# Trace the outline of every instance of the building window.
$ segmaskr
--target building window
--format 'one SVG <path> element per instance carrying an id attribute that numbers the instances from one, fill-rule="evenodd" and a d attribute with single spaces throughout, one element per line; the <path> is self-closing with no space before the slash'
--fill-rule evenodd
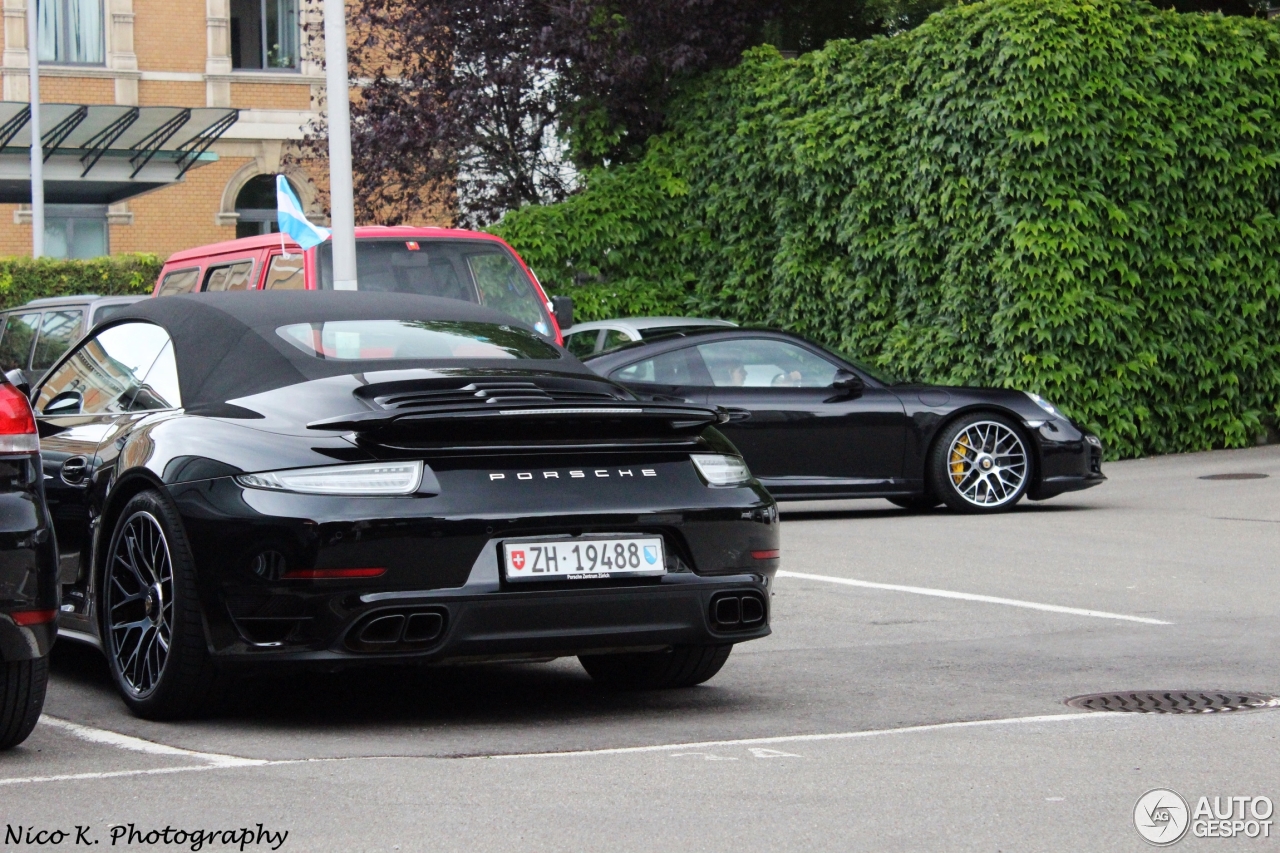
<path id="1" fill-rule="evenodd" d="M 76 259 L 95 258 L 109 254 L 107 211 L 106 205 L 47 205 L 45 211 L 45 255 L 55 258 Z"/>
<path id="2" fill-rule="evenodd" d="M 298 52 L 299 35 L 297 0 L 231 0 L 230 30 L 232 63 L 233 68 L 249 70 L 297 69 L 299 60 Z"/>
<path id="3" fill-rule="evenodd" d="M 238 215 L 236 230 L 237 238 L 279 232 L 275 175 L 259 175 L 250 179 L 240 190 L 236 197 L 235 211 Z M 290 181 L 290 185 L 297 195 L 297 185 Z"/>
<path id="4" fill-rule="evenodd" d="M 105 56 L 102 0 L 39 0 L 38 61 L 58 64 L 74 64 L 103 65 Z"/>

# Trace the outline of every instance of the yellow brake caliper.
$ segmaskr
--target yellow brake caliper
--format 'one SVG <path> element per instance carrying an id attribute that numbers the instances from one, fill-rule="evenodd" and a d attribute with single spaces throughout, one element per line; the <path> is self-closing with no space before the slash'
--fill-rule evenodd
<path id="1" fill-rule="evenodd" d="M 966 435 L 961 437 L 959 441 L 953 448 L 949 464 L 951 475 L 954 483 L 957 487 L 962 484 L 966 471 L 965 464 L 967 457 L 963 451 L 972 449 Z"/>

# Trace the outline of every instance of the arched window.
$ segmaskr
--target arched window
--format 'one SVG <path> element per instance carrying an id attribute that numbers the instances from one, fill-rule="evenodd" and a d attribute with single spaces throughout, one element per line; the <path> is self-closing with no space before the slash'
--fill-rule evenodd
<path id="1" fill-rule="evenodd" d="M 275 176 L 266 174 L 253 177 L 240 189 L 235 201 L 235 211 L 239 216 L 236 227 L 236 238 L 278 232 L 276 186 Z M 298 186 L 290 180 L 290 185 L 297 194 Z"/>

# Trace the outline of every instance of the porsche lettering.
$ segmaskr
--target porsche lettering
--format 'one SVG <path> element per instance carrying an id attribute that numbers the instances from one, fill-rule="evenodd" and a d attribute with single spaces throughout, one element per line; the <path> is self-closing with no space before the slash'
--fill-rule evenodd
<path id="1" fill-rule="evenodd" d="M 590 476 L 601 479 L 614 478 L 634 478 L 638 477 L 649 478 L 658 476 L 655 469 L 647 468 L 628 468 L 626 469 L 580 469 L 564 472 L 567 478 L 574 479 L 582 479 Z M 517 481 L 531 481 L 535 479 L 562 479 L 560 471 L 548 470 L 540 472 L 515 472 L 513 476 Z M 489 481 L 500 481 L 509 479 L 508 474 L 503 472 L 493 472 L 489 474 Z"/>

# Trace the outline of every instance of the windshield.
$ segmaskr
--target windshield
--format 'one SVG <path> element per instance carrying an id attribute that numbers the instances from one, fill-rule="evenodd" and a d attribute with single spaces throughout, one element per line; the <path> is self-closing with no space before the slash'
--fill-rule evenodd
<path id="1" fill-rule="evenodd" d="M 445 239 L 398 239 L 379 238 L 357 240 L 357 286 L 359 290 L 406 293 L 456 299 L 484 305 L 503 312 L 550 338 L 552 327 L 544 305 L 532 283 L 515 258 L 503 246 L 489 241 Z M 333 289 L 332 243 L 326 242 L 318 247 L 319 289 Z"/>
<path id="2" fill-rule="evenodd" d="M 294 324 L 281 327 L 276 331 L 284 340 L 311 356 L 327 360 L 355 360 L 422 359 L 427 360 L 482 359 L 559 359 L 560 351 L 528 331 L 516 327 L 478 322 L 448 321 L 356 320 Z"/>

